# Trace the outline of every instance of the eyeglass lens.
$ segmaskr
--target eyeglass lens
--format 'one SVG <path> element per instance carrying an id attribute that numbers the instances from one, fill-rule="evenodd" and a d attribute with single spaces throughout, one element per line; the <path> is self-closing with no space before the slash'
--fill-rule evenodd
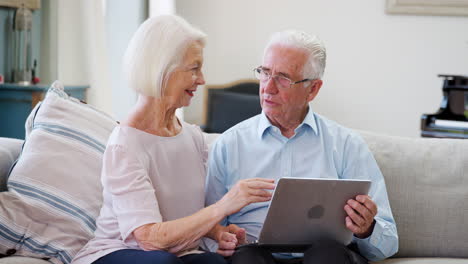
<path id="1" fill-rule="evenodd" d="M 273 76 L 269 73 L 260 68 L 256 68 L 254 71 L 255 73 L 255 77 L 261 81 L 264 82 L 268 81 L 271 78 L 273 78 L 277 84 L 284 88 L 289 88 L 291 83 L 291 80 L 290 80 L 285 77 L 279 76 L 277 75 Z"/>

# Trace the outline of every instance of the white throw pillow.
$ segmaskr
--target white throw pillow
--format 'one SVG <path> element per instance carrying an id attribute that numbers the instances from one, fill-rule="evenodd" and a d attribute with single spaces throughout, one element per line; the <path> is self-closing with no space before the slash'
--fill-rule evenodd
<path id="1" fill-rule="evenodd" d="M 0 254 L 9 254 L 45 258 L 54 263 L 70 263 L 73 257 L 87 242 L 91 238 L 96 227 L 95 222 L 102 204 L 102 189 L 100 181 L 100 175 L 102 163 L 102 155 L 105 149 L 108 137 L 117 123 L 113 118 L 67 95 L 60 83 L 55 82 L 47 93 L 44 101 L 32 111 L 26 123 L 26 139 L 20 158 L 12 170 L 7 183 L 8 191 L 0 193 Z"/>

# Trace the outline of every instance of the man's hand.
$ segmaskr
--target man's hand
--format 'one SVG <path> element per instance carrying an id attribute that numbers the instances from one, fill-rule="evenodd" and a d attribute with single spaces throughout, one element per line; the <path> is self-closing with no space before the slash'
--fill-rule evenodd
<path id="1" fill-rule="evenodd" d="M 368 195 L 358 195 L 355 200 L 350 198 L 344 208 L 347 214 L 346 220 L 346 227 L 353 232 L 356 237 L 361 238 L 366 238 L 371 235 L 374 227 L 375 222 L 374 218 L 377 213 L 377 206 L 371 199 Z"/>
<path id="2" fill-rule="evenodd" d="M 235 251 L 235 247 L 241 244 L 246 244 L 246 234 L 245 229 L 238 227 L 237 225 L 231 224 L 218 232 L 217 240 L 218 242 L 218 248 L 217 253 L 223 256 L 227 257 L 232 255 Z"/>

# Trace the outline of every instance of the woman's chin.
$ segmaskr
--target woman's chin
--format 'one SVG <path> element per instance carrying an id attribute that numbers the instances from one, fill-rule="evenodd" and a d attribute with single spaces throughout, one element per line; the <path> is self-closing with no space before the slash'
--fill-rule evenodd
<path id="1" fill-rule="evenodd" d="M 186 100 L 179 105 L 182 105 L 178 108 L 186 107 L 190 106 L 191 102 L 191 98 L 188 100 Z"/>

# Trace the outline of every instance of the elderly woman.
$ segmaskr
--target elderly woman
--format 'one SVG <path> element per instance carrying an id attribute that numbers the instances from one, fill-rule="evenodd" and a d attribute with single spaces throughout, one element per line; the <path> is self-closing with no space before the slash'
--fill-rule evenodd
<path id="1" fill-rule="evenodd" d="M 272 180 L 254 179 L 240 182 L 217 203 L 204 208 L 204 190 L 207 154 L 207 147 L 202 133 L 199 128 L 179 120 L 175 114 L 177 108 L 188 106 L 198 86 L 204 84 L 202 70 L 205 35 L 177 16 L 162 16 L 149 19 L 143 23 L 132 38 L 124 58 L 124 67 L 129 84 L 138 94 L 137 103 L 128 116 L 111 134 L 104 154 L 102 175 L 103 193 L 103 205 L 98 220 L 94 238 L 78 253 L 73 262 L 78 264 L 101 263 L 149 263 L 226 263 L 220 254 L 200 251 L 199 246 L 200 238 L 207 235 L 232 250 L 222 251 L 223 255 L 231 255 L 235 246 L 245 237 L 245 231 L 234 226 L 222 227 L 217 225 L 222 219 L 251 203 L 268 201 L 271 197 L 269 190 L 275 188 Z"/>

